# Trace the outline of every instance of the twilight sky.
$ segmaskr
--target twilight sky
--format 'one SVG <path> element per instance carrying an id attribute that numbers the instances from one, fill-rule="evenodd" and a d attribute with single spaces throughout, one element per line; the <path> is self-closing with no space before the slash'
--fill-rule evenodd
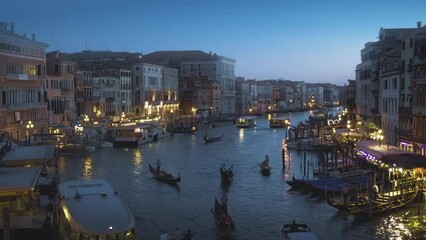
<path id="1" fill-rule="evenodd" d="M 376 41 L 380 28 L 415 28 L 417 21 L 422 21 L 422 25 L 426 24 L 425 12 L 426 0 L 225 0 L 75 0 L 71 1 L 57 0 L 6 0 L 1 5 L 2 10 L 0 21 L 15 22 L 15 33 L 21 34 L 25 33 L 30 37 L 32 33 L 36 33 L 36 39 L 50 45 L 47 51 L 59 50 L 63 52 L 79 52 L 83 50 L 104 50 L 148 53 L 164 50 L 201 50 L 236 59 L 236 76 L 259 80 L 280 78 L 310 82 L 328 82 L 340 85 L 347 83 L 347 79 L 355 79 L 354 69 L 360 61 L 360 51 L 366 42 Z"/>

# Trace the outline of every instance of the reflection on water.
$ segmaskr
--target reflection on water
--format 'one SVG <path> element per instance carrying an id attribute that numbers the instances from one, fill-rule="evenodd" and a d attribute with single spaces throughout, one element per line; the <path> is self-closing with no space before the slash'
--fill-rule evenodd
<path id="1" fill-rule="evenodd" d="M 83 163 L 84 167 L 83 168 L 83 173 L 84 179 L 91 179 L 91 178 L 93 171 L 93 160 L 91 156 L 89 156 L 84 158 Z"/>
<path id="2" fill-rule="evenodd" d="M 236 225 L 236 239 L 279 239 L 279 227 L 294 220 L 308 224 L 321 239 L 417 239 L 426 238 L 425 223 L 425 204 L 421 203 L 387 216 L 376 218 L 372 220 L 359 220 L 348 214 L 340 212 L 326 204 L 324 196 L 320 198 L 312 194 L 289 190 L 289 186 L 284 182 L 294 174 L 297 178 L 305 172 L 312 175 L 312 171 L 303 167 L 316 160 L 315 154 L 299 154 L 293 151 L 285 150 L 284 155 L 286 166 L 284 172 L 282 166 L 282 148 L 286 129 L 269 129 L 267 117 L 261 117 L 256 120 L 258 126 L 254 129 L 239 129 L 231 123 L 221 123 L 219 127 L 201 129 L 195 134 L 177 134 L 170 138 L 160 140 L 155 143 L 141 146 L 137 149 L 107 148 L 95 151 L 91 158 L 61 157 L 59 164 L 61 180 L 89 178 L 102 178 L 108 180 L 135 216 L 138 238 L 143 240 L 158 239 L 161 234 L 177 227 L 183 230 L 190 229 L 194 232 L 195 239 L 218 239 L 213 217 L 210 211 L 214 204 L 214 198 L 226 193 L 228 197 L 228 206 L 230 214 Z M 165 184 L 156 180 L 149 171 L 147 163 L 155 163 L 157 158 L 161 159 L 163 168 L 182 176 L 182 181 L 176 186 Z M 235 176 L 230 186 L 222 186 L 219 169 L 223 162 L 228 166 L 233 165 Z M 267 177 L 260 175 L 258 164 L 266 153 L 270 156 L 271 175 Z M 205 145 L 203 138 L 206 131 L 213 136 L 225 135 L 221 141 Z M 307 118 L 309 113 L 291 113 L 291 122 L 295 124 Z"/>

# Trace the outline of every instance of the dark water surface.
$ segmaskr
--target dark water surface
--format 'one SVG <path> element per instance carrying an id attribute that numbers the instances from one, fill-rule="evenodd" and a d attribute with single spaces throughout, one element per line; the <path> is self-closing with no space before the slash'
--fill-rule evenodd
<path id="1" fill-rule="evenodd" d="M 301 156 L 295 151 L 287 151 L 287 167 L 283 172 L 281 156 L 282 141 L 286 134 L 286 129 L 269 129 L 267 117 L 258 117 L 256 128 L 240 129 L 230 123 L 221 123 L 219 127 L 201 129 L 195 134 L 181 134 L 133 149 L 119 148 L 109 148 L 97 150 L 92 156 L 84 158 L 78 157 L 61 158 L 59 166 L 62 181 L 68 180 L 100 178 L 108 180 L 124 201 L 135 217 L 136 221 L 138 239 L 150 239 L 157 240 L 161 234 L 177 227 L 184 231 L 190 228 L 194 233 L 195 239 L 219 239 L 210 209 L 214 206 L 214 197 L 220 198 L 225 190 L 228 195 L 228 210 L 236 225 L 235 239 L 279 239 L 279 230 L 282 224 L 291 222 L 293 218 L 298 222 L 307 223 L 320 239 L 425 239 L 425 203 L 415 204 L 391 215 L 367 221 L 360 221 L 327 205 L 325 198 L 290 190 L 285 181 L 293 175 L 297 177 L 301 176 Z M 157 181 L 149 171 L 148 164 L 154 165 L 157 158 L 161 159 L 163 169 L 181 175 L 182 180 L 177 187 Z M 233 166 L 235 173 L 234 180 L 226 190 L 221 186 L 219 168 L 223 162 Z M 262 176 L 257 165 L 264 158 L 265 154 L 269 155 L 272 168 L 270 176 Z M 203 138 L 205 131 L 211 136 L 224 135 L 222 141 L 205 144 Z M 294 124 L 307 118 L 309 113 L 291 113 L 291 119 Z M 314 155 L 307 154 L 307 160 L 315 159 Z"/>

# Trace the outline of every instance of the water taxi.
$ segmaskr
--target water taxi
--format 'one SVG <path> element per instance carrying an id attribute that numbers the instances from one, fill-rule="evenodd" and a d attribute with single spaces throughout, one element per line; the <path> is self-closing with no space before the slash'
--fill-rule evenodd
<path id="1" fill-rule="evenodd" d="M 269 120 L 269 124 L 271 128 L 285 128 L 289 126 L 290 126 L 291 122 L 289 118 L 283 117 L 274 117 Z"/>
<path id="2" fill-rule="evenodd" d="M 74 239 L 103 239 L 132 240 L 136 240 L 135 229 L 135 220 L 132 214 L 107 181 L 97 179 L 91 180 L 79 180 L 62 182 L 58 186 L 58 196 L 60 200 L 57 209 L 57 215 L 59 239 L 69 240 Z"/>
<path id="3" fill-rule="evenodd" d="M 149 124 L 135 124 L 131 125 L 123 125 L 110 128 L 113 140 L 113 145 L 117 147 L 136 147 L 140 145 L 152 142 L 157 140 L 160 134 L 159 130 L 156 126 Z"/>
<path id="4" fill-rule="evenodd" d="M 255 122 L 256 117 L 254 116 L 241 116 L 243 117 L 238 117 L 236 120 L 236 126 L 240 128 L 248 128 L 255 127 L 256 125 L 256 120 Z"/>

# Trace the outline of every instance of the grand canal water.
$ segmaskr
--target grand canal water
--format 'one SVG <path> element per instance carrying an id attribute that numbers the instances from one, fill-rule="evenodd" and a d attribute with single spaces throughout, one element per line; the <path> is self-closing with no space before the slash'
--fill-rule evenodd
<path id="1" fill-rule="evenodd" d="M 228 208 L 236 226 L 235 239 L 279 239 L 279 227 L 293 220 L 308 224 L 320 239 L 426 239 L 425 222 L 425 203 L 415 204 L 391 215 L 367 221 L 361 221 L 348 214 L 342 213 L 327 205 L 325 198 L 290 190 L 284 179 L 301 176 L 302 171 L 300 167 L 302 158 L 297 152 L 287 151 L 285 172 L 282 168 L 282 160 L 281 155 L 282 141 L 286 134 L 285 129 L 269 129 L 267 117 L 257 117 L 257 127 L 250 129 L 239 129 L 231 123 L 221 123 L 219 127 L 201 129 L 195 134 L 181 134 L 133 149 L 119 148 L 109 148 L 97 150 L 91 157 L 61 157 L 59 165 L 60 181 L 79 179 L 91 179 L 100 178 L 108 180 L 124 201 L 136 218 L 137 233 L 138 239 L 159 239 L 160 234 L 178 226 L 181 230 L 192 229 L 195 239 L 219 239 L 210 209 L 214 206 L 214 197 L 219 197 L 225 192 L 229 195 Z M 178 187 L 159 182 L 149 173 L 148 163 L 154 164 L 157 158 L 162 159 L 162 169 L 181 174 L 182 180 Z M 221 186 L 219 168 L 222 163 L 233 165 L 235 173 L 234 180 L 226 190 Z M 265 154 L 269 155 L 272 168 L 270 176 L 261 176 L 257 164 L 264 158 Z M 206 130 L 210 136 L 224 135 L 222 141 L 204 144 L 203 137 Z M 308 112 L 290 114 L 293 123 L 304 120 L 309 116 Z M 315 159 L 314 155 L 307 154 L 307 159 Z"/>

